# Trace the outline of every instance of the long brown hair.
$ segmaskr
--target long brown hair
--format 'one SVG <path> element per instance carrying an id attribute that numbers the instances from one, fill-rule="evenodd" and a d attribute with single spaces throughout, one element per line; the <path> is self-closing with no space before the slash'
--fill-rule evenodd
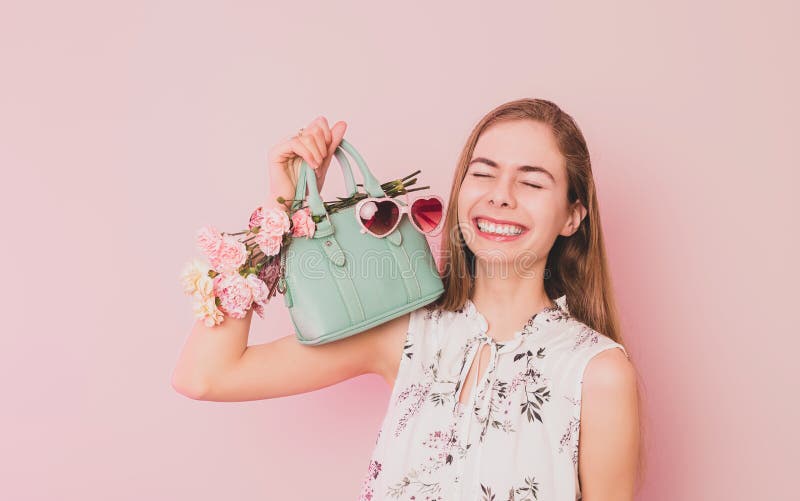
<path id="1" fill-rule="evenodd" d="M 459 193 L 478 139 L 484 130 L 496 123 L 517 120 L 532 120 L 548 125 L 565 160 L 568 185 L 567 197 L 570 204 L 579 200 L 588 211 L 576 232 L 569 237 L 558 235 L 548 254 L 544 277 L 545 291 L 551 300 L 566 294 L 569 315 L 624 346 L 609 272 L 589 151 L 583 135 L 575 120 L 554 103 L 548 100 L 527 98 L 507 102 L 490 111 L 475 125 L 463 148 L 454 174 L 442 237 L 439 266 L 445 288 L 444 294 L 432 305 L 450 311 L 461 309 L 473 293 L 475 256 L 466 245 L 457 217 Z M 642 401 L 640 392 L 638 404 L 641 417 Z M 640 454 L 640 467 L 645 458 Z"/>

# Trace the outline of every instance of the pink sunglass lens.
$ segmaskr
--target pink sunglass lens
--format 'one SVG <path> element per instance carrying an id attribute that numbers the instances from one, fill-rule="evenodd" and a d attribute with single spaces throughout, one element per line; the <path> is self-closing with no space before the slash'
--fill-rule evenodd
<path id="1" fill-rule="evenodd" d="M 392 201 L 385 200 L 381 201 L 373 201 L 365 202 L 360 208 L 358 216 L 365 228 L 376 235 L 381 236 L 390 232 L 395 226 L 399 218 L 399 210 L 396 204 Z"/>
<path id="2" fill-rule="evenodd" d="M 435 198 L 422 199 L 415 200 L 412 204 L 410 211 L 412 218 L 419 228 L 425 233 L 430 232 L 436 228 L 442 220 L 443 214 L 443 207 L 441 201 Z"/>

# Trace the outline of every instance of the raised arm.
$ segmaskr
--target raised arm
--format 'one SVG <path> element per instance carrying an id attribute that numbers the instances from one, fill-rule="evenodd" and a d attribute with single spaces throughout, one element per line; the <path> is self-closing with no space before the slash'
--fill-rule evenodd
<path id="1" fill-rule="evenodd" d="M 173 385 L 180 392 L 198 400 L 223 401 L 245 401 L 274 398 L 303 393 L 326 387 L 351 378 L 370 373 L 380 374 L 391 387 L 397 374 L 410 314 L 407 314 L 358 334 L 323 345 L 309 346 L 299 343 L 294 334 L 281 337 L 270 342 L 241 348 L 238 343 L 246 340 L 246 332 L 239 330 L 250 321 L 230 324 L 224 332 L 219 330 L 228 320 L 210 330 L 201 323 L 195 326 L 185 350 L 187 367 L 196 371 L 193 381 L 175 381 Z"/>
<path id="2" fill-rule="evenodd" d="M 367 373 L 378 373 L 393 385 L 399 363 L 409 318 L 408 314 L 359 334 L 321 346 L 307 346 L 297 342 L 294 333 L 267 343 L 247 346 L 252 317 L 251 309 L 243 320 L 226 317 L 220 325 L 207 327 L 199 320 L 195 323 L 182 351 L 172 377 L 172 385 L 180 393 L 195 399 L 225 401 L 236 401 L 264 399 L 307 392 Z M 295 158 L 302 157 L 317 173 L 317 184 L 320 190 L 333 155 L 345 132 L 346 124 L 340 121 L 330 129 L 324 117 L 318 117 L 305 128 L 301 137 L 294 136 L 272 147 L 269 152 L 270 205 L 288 210 L 289 206 L 275 202 L 279 195 L 289 200 L 294 197 L 296 179 L 292 170 Z"/>

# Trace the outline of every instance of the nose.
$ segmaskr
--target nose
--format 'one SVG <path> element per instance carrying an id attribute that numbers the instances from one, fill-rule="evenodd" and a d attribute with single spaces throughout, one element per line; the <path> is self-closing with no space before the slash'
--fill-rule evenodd
<path id="1" fill-rule="evenodd" d="M 515 204 L 513 197 L 506 183 L 502 182 L 496 182 L 489 194 L 488 204 L 495 206 L 507 207 L 512 208 Z"/>

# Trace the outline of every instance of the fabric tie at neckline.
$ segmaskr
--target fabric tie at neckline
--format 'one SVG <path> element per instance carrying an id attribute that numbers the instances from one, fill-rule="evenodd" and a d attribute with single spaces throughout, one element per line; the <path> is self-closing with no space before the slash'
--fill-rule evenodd
<path id="1" fill-rule="evenodd" d="M 513 339 L 498 341 L 487 335 L 488 329 L 488 321 L 479 311 L 471 299 L 466 298 L 465 311 L 467 318 L 476 322 L 480 333 L 473 338 L 467 352 L 465 362 L 458 377 L 459 385 L 454 394 L 455 398 L 454 411 L 458 409 L 460 402 L 460 395 L 463 389 L 467 374 L 484 344 L 490 346 L 490 355 L 487 367 L 483 374 L 479 377 L 476 369 L 474 384 L 470 391 L 471 395 L 465 405 L 477 403 L 478 392 L 483 393 L 490 382 L 493 373 L 497 366 L 499 355 L 515 350 L 523 341 L 525 336 L 535 331 L 532 327 L 540 327 L 543 322 L 549 321 L 554 314 L 558 312 L 569 313 L 566 304 L 566 296 L 562 295 L 554 301 L 554 306 L 545 308 L 532 315 L 522 327 L 514 333 Z M 492 395 L 490 391 L 489 400 L 491 406 Z"/>
<path id="2" fill-rule="evenodd" d="M 532 315 L 521 328 L 516 331 L 511 339 L 501 341 L 497 341 L 493 338 L 487 335 L 488 329 L 488 322 L 485 317 L 477 308 L 470 298 L 466 298 L 466 309 L 467 317 L 476 321 L 478 326 L 479 331 L 478 338 L 492 345 L 497 345 L 499 353 L 504 353 L 512 350 L 521 344 L 523 337 L 531 332 L 531 327 L 538 326 L 550 319 L 553 313 L 560 312 L 568 313 L 566 300 L 566 296 L 563 295 L 554 300 L 554 306 L 545 308 Z"/>

